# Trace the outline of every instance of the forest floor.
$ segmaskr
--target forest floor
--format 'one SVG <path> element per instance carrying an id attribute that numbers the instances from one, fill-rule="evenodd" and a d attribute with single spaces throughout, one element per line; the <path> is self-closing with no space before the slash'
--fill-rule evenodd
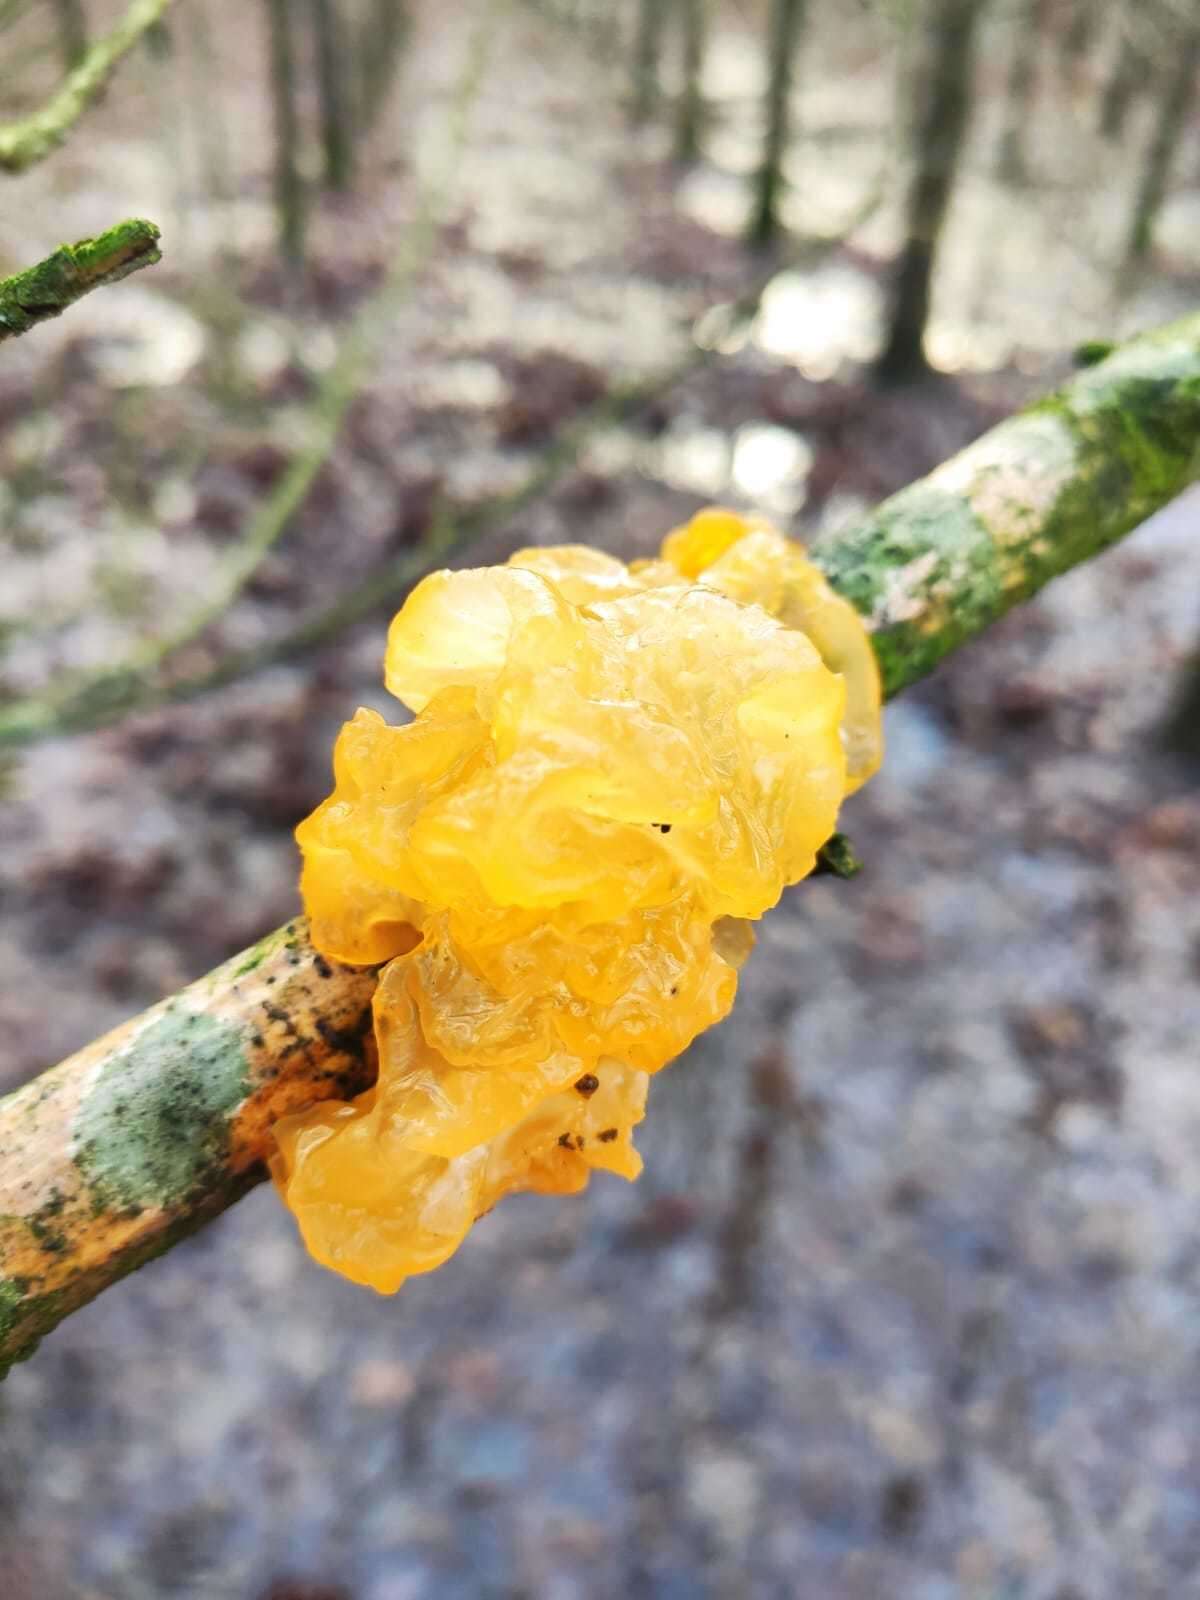
<path id="1" fill-rule="evenodd" d="M 572 1201 L 506 1201 L 441 1271 L 384 1300 L 317 1269 L 267 1189 L 73 1318 L 0 1388 L 0 1561 L 9 1600 L 225 1600 L 725 1600 L 1180 1600 L 1200 1571 L 1200 1078 L 1200 794 L 1154 745 L 1173 682 L 1197 631 L 1194 495 L 1095 565 L 1062 580 L 888 711 L 888 761 L 845 815 L 866 872 L 800 886 L 764 921 L 733 1017 L 653 1085 L 641 1182 L 600 1181 Z M 1070 343 L 1113 329 L 1101 248 L 1115 203 L 1090 193 L 1080 156 L 1067 201 L 1021 207 L 987 176 L 988 111 L 957 212 L 932 344 L 950 372 L 912 392 L 875 395 L 861 373 L 878 335 L 895 200 L 867 205 L 890 144 L 880 70 L 851 28 L 810 90 L 796 203 L 819 234 L 861 216 L 848 241 L 784 258 L 750 330 L 615 426 L 592 427 L 577 462 L 514 516 L 494 508 L 617 380 L 644 379 L 687 358 L 704 308 L 736 298 L 763 270 L 735 241 L 751 120 L 745 39 L 729 34 L 713 70 L 710 160 L 681 181 L 664 162 L 661 130 L 629 136 L 614 71 L 569 34 L 526 20 L 498 41 L 427 269 L 375 330 L 373 368 L 303 509 L 233 604 L 185 650 L 188 673 L 274 638 L 358 580 L 418 552 L 444 504 L 480 518 L 470 560 L 497 559 L 519 544 L 581 540 L 631 556 L 710 498 L 756 504 L 813 538 L 925 471 L 1066 368 Z M 219 132 L 164 153 L 140 134 L 157 105 L 195 102 L 187 54 L 150 69 L 45 171 L 14 181 L 0 244 L 16 261 L 134 210 L 163 221 L 167 260 L 12 347 L 0 364 L 4 693 L 39 696 L 61 673 L 105 666 L 208 596 L 237 559 L 248 513 L 313 438 L 338 328 L 379 286 L 384 258 L 415 217 L 411 152 L 445 121 L 462 41 L 429 27 L 408 71 L 427 88 L 379 134 L 368 193 L 315 215 L 308 285 L 293 291 L 272 264 L 268 175 L 221 170 Z M 287 919 L 296 908 L 293 826 L 325 792 L 335 727 L 360 703 L 378 705 L 384 597 L 371 617 L 330 644 L 199 699 L 27 749 L 5 765 L 0 803 L 0 1088 L 17 1082 Z M 269 148 L 260 84 L 226 64 L 224 113 L 242 151 Z M 1154 321 L 1195 292 L 1184 272 L 1158 275 L 1122 318 Z"/>

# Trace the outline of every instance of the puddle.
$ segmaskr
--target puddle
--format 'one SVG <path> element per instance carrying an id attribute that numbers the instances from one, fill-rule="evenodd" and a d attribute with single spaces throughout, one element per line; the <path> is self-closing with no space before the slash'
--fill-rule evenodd
<path id="1" fill-rule="evenodd" d="M 753 343 L 764 353 L 793 361 L 805 377 L 818 382 L 833 377 L 845 362 L 867 363 L 876 353 L 880 343 L 883 314 L 883 296 L 879 284 L 847 263 L 831 262 L 806 273 L 790 270 L 780 273 L 766 288 L 752 334 Z"/>
<path id="2" fill-rule="evenodd" d="M 768 424 L 749 424 L 739 429 L 734 440 L 730 476 L 733 487 L 755 505 L 780 518 L 789 517 L 799 510 L 806 497 L 808 474 L 814 462 L 814 451 L 806 438 L 788 429 Z"/>
<path id="3" fill-rule="evenodd" d="M 725 431 L 685 422 L 675 424 L 646 450 L 643 461 L 644 470 L 672 487 L 715 498 L 720 497 L 729 483 L 732 454 L 732 439 Z"/>

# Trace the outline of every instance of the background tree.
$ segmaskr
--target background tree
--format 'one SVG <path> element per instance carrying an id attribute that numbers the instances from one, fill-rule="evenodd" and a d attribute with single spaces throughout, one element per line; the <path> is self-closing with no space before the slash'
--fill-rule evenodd
<path id="1" fill-rule="evenodd" d="M 661 49 L 666 12 L 666 0 L 638 0 L 633 51 L 633 88 L 630 104 L 631 119 L 635 125 L 643 123 L 648 119 L 658 100 Z"/>
<path id="2" fill-rule="evenodd" d="M 354 161 L 354 128 L 351 116 L 346 48 L 341 16 L 336 0 L 310 0 L 310 12 L 315 42 L 316 73 L 319 97 L 325 185 L 336 191 L 346 191 L 352 182 Z"/>
<path id="3" fill-rule="evenodd" d="M 1200 66 L 1200 16 L 1193 12 L 1175 16 L 1172 43 L 1160 75 L 1160 91 L 1154 125 L 1144 154 L 1135 191 L 1121 265 L 1122 286 L 1128 288 L 1151 249 L 1155 224 L 1166 195 L 1169 175 L 1194 94 L 1197 71 Z"/>
<path id="4" fill-rule="evenodd" d="M 772 242 L 779 229 L 778 207 L 783 181 L 783 169 L 791 128 L 791 101 L 794 61 L 803 27 L 806 0 L 772 0 L 766 42 L 768 78 L 766 97 L 766 120 L 762 160 L 755 182 L 755 199 L 749 232 L 750 242 L 762 248 Z"/>
<path id="5" fill-rule="evenodd" d="M 58 19 L 60 53 L 65 70 L 69 71 L 78 66 L 87 53 L 88 41 L 86 18 L 82 0 L 53 0 Z"/>
<path id="6" fill-rule="evenodd" d="M 1037 71 L 1050 9 L 1050 0 L 1025 0 L 1014 13 L 1009 67 L 1004 103 L 1004 124 L 998 151 L 997 171 L 1002 180 L 1014 184 L 1024 181 L 1026 176 L 1025 140 L 1037 83 Z"/>
<path id="7" fill-rule="evenodd" d="M 908 197 L 904 243 L 894 277 L 890 315 L 885 345 L 876 367 L 877 377 L 886 382 L 909 381 L 929 370 L 924 351 L 924 336 L 929 315 L 932 274 L 970 119 L 974 44 L 985 0 L 930 0 L 926 23 L 926 37 L 932 53 L 920 94 L 914 173 Z"/>
<path id="8" fill-rule="evenodd" d="M 295 274 L 303 263 L 307 205 L 304 181 L 299 166 L 300 123 L 293 32 L 294 11 L 288 0 L 265 0 L 274 132 L 274 192 L 279 224 L 281 250 L 286 265 Z"/>
<path id="9" fill-rule="evenodd" d="M 709 0 L 676 0 L 680 18 L 682 38 L 682 79 L 676 112 L 675 157 L 681 164 L 689 164 L 698 158 L 705 111 L 702 82 L 709 18 Z"/>
<path id="10" fill-rule="evenodd" d="M 1157 32 L 1151 6 L 1125 4 L 1117 13 L 1117 25 L 1113 58 L 1101 94 L 1098 122 L 1101 135 L 1108 140 L 1118 139 L 1123 132 L 1130 109 L 1136 100 L 1147 92 L 1153 76 L 1154 36 Z"/>

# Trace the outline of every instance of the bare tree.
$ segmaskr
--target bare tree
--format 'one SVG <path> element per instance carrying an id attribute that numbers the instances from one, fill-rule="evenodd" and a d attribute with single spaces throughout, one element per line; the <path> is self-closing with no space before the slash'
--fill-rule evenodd
<path id="1" fill-rule="evenodd" d="M 906 237 L 894 280 L 888 336 L 875 372 L 884 383 L 916 379 L 928 370 L 923 344 L 929 314 L 931 278 L 971 112 L 975 39 L 985 0 L 929 0 L 925 34 L 933 52 L 920 93 L 920 116 L 916 138 L 915 169 L 907 203 Z"/>
<path id="2" fill-rule="evenodd" d="M 371 0 L 359 25 L 355 46 L 357 87 L 355 122 L 359 136 L 365 136 L 377 121 L 395 77 L 412 26 L 407 0 Z"/>
<path id="3" fill-rule="evenodd" d="M 1116 140 L 1122 135 L 1130 108 L 1149 88 L 1152 78 L 1154 51 L 1149 35 L 1151 22 L 1144 8 L 1125 5 L 1118 14 L 1118 31 L 1114 56 L 1101 95 L 1098 123 L 1100 133 L 1105 139 Z"/>
<path id="4" fill-rule="evenodd" d="M 1073 0 L 1066 25 L 1060 38 L 1060 66 L 1066 74 L 1074 74 L 1091 48 L 1102 19 L 1102 5 L 1095 0 Z M 1110 0 L 1104 0 L 1105 7 Z"/>
<path id="5" fill-rule="evenodd" d="M 354 159 L 354 132 L 351 121 L 346 73 L 346 53 L 341 21 L 336 0 L 309 0 L 316 48 L 316 63 L 326 186 L 337 191 L 346 191 L 352 183 Z"/>
<path id="6" fill-rule="evenodd" d="M 677 111 L 675 149 L 676 159 L 683 164 L 697 160 L 700 148 L 700 137 L 704 116 L 702 77 L 707 38 L 709 0 L 677 0 L 682 22 L 682 63 L 683 75 Z"/>
<path id="7" fill-rule="evenodd" d="M 662 40 L 667 10 L 667 0 L 639 0 L 633 55 L 633 90 L 630 106 L 630 116 L 635 125 L 644 123 L 652 113 L 659 97 L 659 80 Z"/>
<path id="8" fill-rule="evenodd" d="M 53 0 L 58 19 L 60 53 L 64 69 L 70 71 L 79 65 L 87 54 L 88 44 L 87 24 L 82 0 Z"/>
<path id="9" fill-rule="evenodd" d="M 1177 17 L 1177 31 L 1162 85 L 1158 113 L 1136 185 L 1121 267 L 1122 284 L 1127 287 L 1150 251 L 1155 224 L 1165 197 L 1171 166 L 1193 96 L 1197 71 L 1200 66 L 1200 16 L 1193 14 L 1186 19 Z"/>
<path id="10" fill-rule="evenodd" d="M 275 139 L 274 187 L 279 223 L 281 249 L 285 260 L 292 269 L 298 270 L 303 261 L 306 218 L 306 194 L 298 163 L 300 133 L 292 33 L 293 11 L 289 0 L 266 0 L 266 7 Z"/>
<path id="11" fill-rule="evenodd" d="M 749 231 L 750 241 L 763 248 L 773 241 L 779 229 L 778 206 L 783 180 L 783 164 L 789 140 L 793 64 L 803 26 L 805 11 L 805 0 L 772 0 L 768 38 L 768 83 L 766 101 L 766 126 L 762 162 L 755 182 L 755 205 Z"/>
<path id="12" fill-rule="evenodd" d="M 1014 16 L 1013 40 L 1005 96 L 1004 125 L 999 147 L 997 169 L 1002 180 L 1017 185 L 1027 178 L 1025 137 L 1037 82 L 1037 71 L 1049 10 L 1049 0 L 1025 0 Z"/>

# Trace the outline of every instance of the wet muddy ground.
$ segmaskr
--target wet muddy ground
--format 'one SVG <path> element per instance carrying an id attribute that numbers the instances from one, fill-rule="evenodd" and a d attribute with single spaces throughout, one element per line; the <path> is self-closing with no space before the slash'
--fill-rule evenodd
<path id="1" fill-rule="evenodd" d="M 654 1084 L 638 1185 L 598 1181 L 578 1199 L 506 1201 L 445 1268 L 384 1301 L 314 1267 L 267 1189 L 70 1320 L 0 1389 L 0 1564 L 11 1599 L 449 1600 L 647 1596 L 665 1600 L 1119 1600 L 1200 1593 L 1200 1268 L 1196 1224 L 1200 1184 L 1200 795 L 1154 745 L 1172 681 L 1199 628 L 1194 496 L 1099 563 L 1064 580 L 889 710 L 887 765 L 845 817 L 867 869 L 856 881 L 802 884 L 766 920 L 733 1017 Z M 54 171 L 15 181 L 2 243 L 24 254 L 134 209 L 163 220 L 167 262 L 15 346 L 0 365 L 6 694 L 37 694 L 61 672 L 110 662 L 219 583 L 252 507 L 308 438 L 335 330 L 379 283 L 381 251 L 414 212 L 412 154 L 443 125 L 463 41 L 427 24 L 411 72 L 434 89 L 403 104 L 378 138 L 371 205 L 328 206 L 315 221 L 313 286 L 290 308 L 269 254 L 266 176 L 242 172 L 222 206 L 177 162 L 139 142 L 139 114 L 170 89 L 144 64 L 98 140 L 67 146 Z M 714 160 L 677 186 L 656 133 L 625 132 L 616 71 L 588 60 L 575 35 L 520 16 L 499 34 L 429 268 L 381 326 L 373 372 L 295 525 L 222 618 L 187 648 L 190 671 L 273 637 L 426 536 L 440 504 L 479 505 L 522 483 L 563 420 L 584 414 L 608 386 L 685 358 L 699 316 L 760 273 L 731 237 L 750 124 L 748 48 L 733 23 L 713 71 Z M 911 395 L 872 396 L 858 368 L 877 338 L 891 201 L 876 207 L 847 246 L 785 262 L 748 337 L 588 442 L 577 466 L 515 516 L 493 515 L 473 560 L 526 543 L 581 539 L 632 555 L 710 496 L 757 504 L 815 536 L 925 470 L 1060 371 L 1069 343 L 1108 329 L 1103 274 L 1071 261 L 1113 231 L 1069 142 L 1057 177 L 1087 226 L 1028 220 L 1025 249 L 979 250 L 981 223 L 1004 200 L 988 177 L 989 110 L 973 150 L 934 346 L 958 372 Z M 33 747 L 5 766 L 0 828 L 0 1077 L 15 1083 L 287 918 L 296 909 L 292 826 L 325 791 L 332 733 L 358 703 L 376 704 L 386 602 L 340 641 L 188 704 Z M 802 91 L 808 129 L 796 180 L 814 233 L 853 214 L 886 153 L 888 83 L 850 28 Z M 1187 301 L 1186 278 L 1161 276 L 1125 315 L 1146 320 Z M 239 251 L 228 278 L 213 266 L 231 226 Z M 229 117 L 262 119 L 252 83 Z"/>

